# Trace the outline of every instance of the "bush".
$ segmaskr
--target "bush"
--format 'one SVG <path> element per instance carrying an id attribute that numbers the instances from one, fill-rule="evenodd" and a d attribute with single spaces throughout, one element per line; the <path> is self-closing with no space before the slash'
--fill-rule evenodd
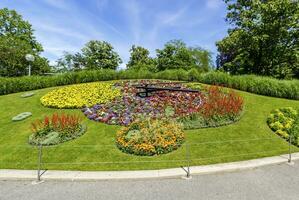
<path id="1" fill-rule="evenodd" d="M 199 76 L 197 81 L 208 84 L 225 86 L 226 87 L 237 89 L 257 94 L 268 96 L 284 98 L 291 99 L 299 99 L 299 80 L 279 80 L 272 78 L 267 77 L 263 77 L 252 75 L 232 76 L 224 73 L 218 72 L 212 72 L 210 73 L 202 74 Z"/>
<path id="2" fill-rule="evenodd" d="M 37 120 L 31 124 L 31 129 L 33 133 L 29 138 L 29 143 L 33 145 L 53 145 L 57 144 L 74 139 L 80 136 L 85 132 L 86 128 L 81 123 L 81 118 L 75 115 L 67 114 L 69 115 L 63 114 L 59 114 L 55 113 L 50 117 L 46 116 L 43 120 Z"/>
<path id="3" fill-rule="evenodd" d="M 232 76 L 228 74 L 220 72 L 199 73 L 193 70 L 189 72 L 181 69 L 177 70 L 167 70 L 156 73 L 154 73 L 144 70 L 139 71 L 131 70 L 125 70 L 117 71 L 105 69 L 106 70 L 87 71 L 73 72 L 51 76 L 37 76 L 13 78 L 0 78 L 0 95 L 8 94 L 17 92 L 26 91 L 50 87 L 73 84 L 100 81 L 126 79 L 162 79 L 173 80 L 188 81 L 190 80 L 203 83 L 215 85 L 220 85 L 253 93 L 269 96 L 292 99 L 299 99 L 299 80 L 278 80 L 273 78 L 263 77 L 252 75 Z"/>
<path id="4" fill-rule="evenodd" d="M 169 120 L 158 120 L 148 119 L 137 122 L 132 123 L 129 127 L 125 127 L 120 130 L 117 134 L 116 139 L 116 144 L 118 148 L 122 151 L 126 153 L 144 156 L 149 156 L 168 153 L 179 148 L 184 141 L 185 137 L 181 126 L 177 122 Z"/>
<path id="5" fill-rule="evenodd" d="M 286 107 L 286 108 L 275 109 L 275 110 L 271 112 L 271 113 L 267 119 L 267 123 L 270 128 L 277 134 L 282 137 L 286 139 L 289 139 L 290 134 L 291 134 L 295 137 L 292 143 L 298 145 L 298 132 L 297 132 L 299 124 L 298 116 L 298 112 L 294 109 L 290 107 Z"/>

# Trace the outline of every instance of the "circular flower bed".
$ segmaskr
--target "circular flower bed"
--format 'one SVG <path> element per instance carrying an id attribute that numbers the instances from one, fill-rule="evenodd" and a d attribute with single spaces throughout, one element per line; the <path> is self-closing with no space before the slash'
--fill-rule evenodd
<path id="1" fill-rule="evenodd" d="M 126 126 L 141 117 L 146 116 L 153 119 L 165 118 L 166 117 L 175 119 L 183 123 L 185 129 L 190 129 L 223 125 L 235 122 L 240 118 L 243 108 L 243 99 L 231 90 L 226 90 L 216 86 L 210 87 L 204 87 L 194 84 L 168 83 L 152 81 L 143 81 L 136 82 L 128 82 L 118 83 L 117 86 L 122 88 L 123 96 L 115 99 L 113 101 L 103 104 L 97 104 L 91 107 L 84 107 L 82 110 L 89 119 L 109 124 L 124 125 Z M 158 87 L 169 87 L 190 88 L 200 89 L 200 92 L 196 93 L 173 91 L 161 91 L 151 94 L 150 97 L 143 98 L 136 95 L 139 90 L 134 86 L 138 85 L 153 84 L 159 84 Z"/>
<path id="2" fill-rule="evenodd" d="M 287 108 L 282 108 L 273 110 L 269 116 L 267 120 L 267 123 L 270 128 L 277 134 L 282 137 L 288 140 L 291 133 L 293 137 L 292 139 L 292 143 L 296 145 L 299 145 L 298 135 L 299 133 L 299 118 L 298 111 L 290 107 L 285 107 Z"/>
<path id="3" fill-rule="evenodd" d="M 126 82 L 122 85 L 124 94 L 123 96 L 105 104 L 98 104 L 91 107 L 86 107 L 82 109 L 84 113 L 88 118 L 96 121 L 103 122 L 109 124 L 128 125 L 134 121 L 142 116 L 147 116 L 151 118 L 161 118 L 166 116 L 174 118 L 181 116 L 185 116 L 195 112 L 199 112 L 202 106 L 201 100 L 203 95 L 200 93 L 173 92 L 169 91 L 162 91 L 154 93 L 150 97 L 144 98 L 137 96 L 136 94 L 138 90 L 130 82 Z M 177 87 L 179 84 L 181 88 L 185 88 L 180 84 L 175 83 L 164 85 L 162 84 L 158 87 Z M 144 81 L 138 84 L 148 84 L 154 82 L 144 82 Z"/>
<path id="4" fill-rule="evenodd" d="M 38 120 L 33 123 L 31 127 L 33 134 L 29 136 L 29 143 L 33 145 L 43 145 L 47 146 L 50 145 L 54 145 L 74 139 L 83 135 L 87 128 L 81 124 L 81 118 L 75 115 L 70 115 L 62 114 L 60 115 L 55 113 L 50 117 L 46 116 L 43 120 Z"/>
<path id="5" fill-rule="evenodd" d="M 48 93 L 41 98 L 41 104 L 48 107 L 59 108 L 81 108 L 84 106 L 90 106 L 94 105 L 98 103 L 105 103 L 110 101 L 116 97 L 120 96 L 120 89 L 112 88 L 113 84 L 106 82 L 100 83 L 91 83 L 79 84 L 65 87 L 54 90 Z"/>
<path id="6" fill-rule="evenodd" d="M 181 146 L 184 141 L 185 137 L 182 128 L 178 123 L 171 120 L 161 120 L 147 119 L 140 122 L 133 122 L 129 127 L 124 127 L 117 133 L 116 140 L 117 147 L 122 151 L 126 153 L 145 156 L 149 156 L 167 153 L 177 149 Z"/>

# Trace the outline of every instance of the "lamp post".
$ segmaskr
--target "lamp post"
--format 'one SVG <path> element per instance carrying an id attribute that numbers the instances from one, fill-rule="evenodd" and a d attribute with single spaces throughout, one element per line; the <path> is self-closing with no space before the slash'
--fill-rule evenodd
<path id="1" fill-rule="evenodd" d="M 35 60 L 34 56 L 30 54 L 26 54 L 25 58 L 29 63 L 28 76 L 31 76 L 31 67 L 30 62 L 33 62 Z"/>

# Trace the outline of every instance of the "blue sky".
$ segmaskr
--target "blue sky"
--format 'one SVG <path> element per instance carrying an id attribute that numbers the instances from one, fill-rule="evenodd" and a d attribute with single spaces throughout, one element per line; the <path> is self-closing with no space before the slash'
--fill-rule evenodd
<path id="1" fill-rule="evenodd" d="M 34 29 L 37 40 L 42 43 L 44 50 L 43 55 L 53 62 L 58 58 L 62 56 L 64 51 L 72 52 L 76 52 L 80 50 L 87 41 L 92 40 L 104 40 L 110 42 L 115 48 L 124 62 L 121 67 L 122 69 L 129 58 L 129 50 L 132 44 L 144 46 L 150 50 L 151 56 L 155 56 L 155 49 L 162 48 L 165 43 L 172 39 L 181 39 L 186 42 L 188 46 L 199 46 L 210 50 L 216 56 L 216 49 L 215 42 L 219 40 L 225 36 L 228 26 L 224 20 L 226 12 L 225 5 L 222 0 L 0 0 L 0 7 L 6 7 L 17 10 L 22 16 L 32 24 Z"/>

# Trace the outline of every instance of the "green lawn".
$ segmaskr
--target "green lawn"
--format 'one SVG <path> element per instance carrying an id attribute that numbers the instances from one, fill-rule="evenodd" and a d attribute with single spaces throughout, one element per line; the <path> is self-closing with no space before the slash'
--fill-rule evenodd
<path id="1" fill-rule="evenodd" d="M 299 101 L 267 97 L 238 91 L 238 93 L 244 97 L 246 109 L 243 116 L 240 121 L 231 125 L 215 128 L 210 128 L 186 131 L 187 142 L 189 145 L 191 161 L 191 165 L 200 165 L 223 162 L 251 159 L 259 157 L 278 155 L 287 152 L 288 148 L 288 144 L 272 132 L 268 127 L 266 123 L 266 119 L 271 110 L 276 108 L 289 106 L 299 108 Z M 88 120 L 84 117 L 88 130 L 83 136 L 75 140 L 54 147 L 45 147 L 43 150 L 43 156 L 44 168 L 51 169 L 84 170 L 123 170 L 146 169 L 154 169 L 176 167 L 186 164 L 186 145 L 173 152 L 165 155 L 149 157 L 142 157 L 130 155 L 123 153 L 117 149 L 114 143 L 115 132 L 120 128 L 116 126 L 107 125 Z M 48 89 L 37 90 L 35 96 L 27 98 L 20 98 L 21 93 L 12 94 L 0 97 L 0 168 L 35 169 L 37 164 L 37 148 L 31 146 L 26 143 L 30 134 L 30 123 L 35 120 L 60 110 L 54 109 L 46 108 L 41 105 L 39 100 L 41 96 L 54 88 L 46 88 Z M 17 122 L 12 122 L 11 118 L 21 112 L 26 111 L 32 112 L 33 116 L 23 121 Z M 80 110 L 63 110 L 67 112 L 76 112 L 83 116 Z M 298 151 L 298 148 L 293 147 L 293 151 Z"/>

